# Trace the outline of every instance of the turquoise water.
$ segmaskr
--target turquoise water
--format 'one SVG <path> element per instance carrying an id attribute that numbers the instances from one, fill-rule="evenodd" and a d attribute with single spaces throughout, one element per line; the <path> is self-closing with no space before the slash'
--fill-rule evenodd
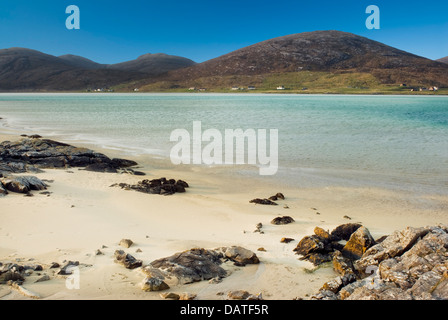
<path id="1" fill-rule="evenodd" d="M 192 133 L 193 121 L 202 121 L 202 131 L 214 127 L 224 133 L 224 129 L 278 129 L 279 139 L 279 172 L 273 177 L 265 178 L 283 180 L 297 186 L 317 186 L 330 185 L 386 187 L 417 190 L 426 193 L 448 194 L 448 97 L 398 96 L 289 95 L 193 94 L 0 94 L 0 117 L 4 118 L 2 125 L 21 133 L 36 133 L 46 136 L 61 136 L 68 141 L 91 142 L 102 147 L 123 149 L 127 153 L 168 158 L 171 149 L 176 143 L 170 141 L 170 134 L 175 129 L 186 129 Z"/>

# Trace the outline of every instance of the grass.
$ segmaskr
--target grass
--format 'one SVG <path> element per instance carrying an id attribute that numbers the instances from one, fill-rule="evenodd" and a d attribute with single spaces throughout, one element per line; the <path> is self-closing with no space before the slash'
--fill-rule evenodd
<path id="1" fill-rule="evenodd" d="M 441 88 L 438 92 L 428 91 L 418 91 L 418 87 L 428 87 L 432 84 L 410 84 L 409 86 L 403 87 L 397 84 L 384 84 L 372 75 L 368 73 L 346 72 L 330 73 L 332 72 L 322 72 L 300 71 L 302 72 L 264 74 L 264 75 L 249 76 L 241 75 L 217 77 L 207 77 L 196 79 L 192 81 L 162 81 L 149 84 L 139 87 L 139 92 L 168 92 L 181 93 L 190 92 L 189 87 L 202 88 L 207 88 L 206 92 L 225 93 L 265 93 L 298 94 L 396 94 L 429 95 L 448 95 L 448 88 Z M 114 87 L 115 92 L 128 92 L 139 86 L 139 82 L 135 82 Z M 238 92 L 231 89 L 234 85 L 241 88 Z M 284 86 L 286 90 L 277 90 L 277 86 Z M 256 90 L 248 90 L 248 86 L 255 86 Z M 411 92 L 411 88 L 417 89 L 417 91 Z"/>

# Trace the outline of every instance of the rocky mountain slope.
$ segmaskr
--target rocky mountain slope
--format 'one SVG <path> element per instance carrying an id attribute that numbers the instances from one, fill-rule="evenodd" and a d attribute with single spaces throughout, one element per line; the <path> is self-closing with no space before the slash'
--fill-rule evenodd
<path id="1" fill-rule="evenodd" d="M 337 31 L 316 31 L 289 35 L 268 40 L 243 48 L 222 56 L 191 67 L 169 73 L 169 75 L 162 80 L 183 82 L 201 78 L 231 76 L 254 76 L 276 73 L 285 73 L 307 71 L 340 73 L 347 72 L 370 73 L 382 83 L 388 84 L 404 82 L 409 83 L 430 83 L 441 86 L 448 86 L 448 67 L 440 62 L 427 59 L 354 34 Z M 213 81 L 209 84 L 213 86 Z"/>

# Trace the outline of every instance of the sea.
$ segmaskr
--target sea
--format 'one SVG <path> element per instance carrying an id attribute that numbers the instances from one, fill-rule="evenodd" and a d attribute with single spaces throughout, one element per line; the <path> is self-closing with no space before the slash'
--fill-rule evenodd
<path id="1" fill-rule="evenodd" d="M 222 134 L 224 145 L 226 130 L 233 129 L 252 130 L 258 134 L 262 130 L 277 130 L 278 169 L 273 176 L 265 176 L 266 181 L 276 180 L 297 187 L 318 187 L 331 186 L 381 188 L 409 191 L 424 194 L 448 195 L 448 96 L 338 95 L 257 94 L 169 93 L 148 94 L 144 93 L 121 94 L 117 93 L 81 93 L 77 94 L 49 93 L 2 93 L 0 97 L 0 127 L 21 134 L 38 134 L 48 138 L 54 137 L 72 144 L 81 143 L 122 152 L 124 157 L 130 155 L 161 160 L 173 166 L 171 151 L 180 142 L 171 140 L 172 132 L 179 129 L 191 134 L 193 148 L 194 123 L 200 123 L 202 132 L 211 129 Z M 243 176 L 259 176 L 259 165 L 235 165 L 222 165 Z M 217 166 L 221 164 L 190 163 L 190 167 Z M 272 146 L 268 143 L 266 152 L 273 151 Z M 247 153 L 255 146 L 247 144 Z"/>

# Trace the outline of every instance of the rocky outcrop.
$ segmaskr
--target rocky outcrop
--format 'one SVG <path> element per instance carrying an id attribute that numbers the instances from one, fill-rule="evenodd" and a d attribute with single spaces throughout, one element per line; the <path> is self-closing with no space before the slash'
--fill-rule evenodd
<path id="1" fill-rule="evenodd" d="M 223 256 L 222 253 L 216 251 L 197 248 L 175 254 L 169 257 L 156 260 L 150 263 L 151 267 L 160 269 L 177 278 L 180 284 L 186 284 L 214 278 L 223 278 L 227 276 L 227 273 L 221 266 Z"/>
<path id="2" fill-rule="evenodd" d="M 81 148 L 52 140 L 38 138 L 38 136 L 30 136 L 14 142 L 6 141 L 0 143 L 0 171 L 5 175 L 13 173 L 38 172 L 43 168 L 83 167 L 90 171 L 107 172 L 118 172 L 120 169 L 127 168 L 137 165 L 134 161 L 122 159 L 111 159 L 105 155 L 86 148 Z"/>
<path id="3" fill-rule="evenodd" d="M 158 179 L 148 180 L 139 181 L 136 185 L 132 185 L 124 183 L 114 184 L 110 187 L 119 187 L 126 190 L 134 190 L 140 192 L 151 194 L 167 195 L 171 195 L 177 193 L 182 193 L 186 192 L 186 188 L 189 188 L 189 184 L 182 180 L 169 179 L 163 178 Z"/>
<path id="4" fill-rule="evenodd" d="M 294 250 L 297 254 L 303 256 L 299 259 L 309 261 L 315 265 L 319 265 L 323 263 L 332 261 L 335 250 L 342 250 L 343 246 L 338 242 L 340 239 L 337 231 L 344 227 L 340 226 L 334 230 L 330 233 L 322 229 L 323 228 L 316 227 L 313 235 L 306 236 L 300 240 L 298 244 Z"/>
<path id="5" fill-rule="evenodd" d="M 343 257 L 341 251 L 333 255 L 333 268 L 342 275 L 326 283 L 312 299 L 338 300 L 448 300 L 448 226 L 443 225 L 420 228 L 409 227 L 386 237 L 383 241 L 372 246 L 364 252 L 360 258 L 348 259 Z M 362 234 L 366 236 L 366 232 L 359 228 L 358 236 Z M 364 240 L 369 238 L 363 237 Z"/>
<path id="6" fill-rule="evenodd" d="M 227 277 L 228 273 L 221 265 L 227 260 L 233 261 L 237 266 L 244 266 L 247 264 L 256 264 L 260 262 L 256 254 L 249 250 L 238 246 L 224 247 L 213 250 L 209 250 L 201 248 L 194 248 L 183 252 L 177 253 L 169 257 L 156 260 L 150 263 L 150 268 L 157 268 L 172 277 L 176 278 L 180 284 L 186 284 L 200 281 L 213 279 L 218 280 Z"/>

